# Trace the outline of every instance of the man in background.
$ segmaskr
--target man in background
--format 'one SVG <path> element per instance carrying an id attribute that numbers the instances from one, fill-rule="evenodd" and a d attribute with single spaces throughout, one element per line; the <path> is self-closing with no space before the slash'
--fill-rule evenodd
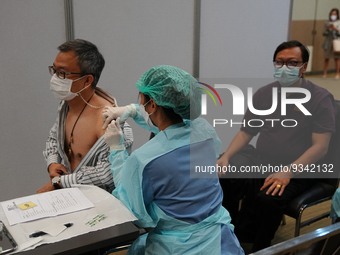
<path id="1" fill-rule="evenodd" d="M 266 110 L 271 108 L 273 101 L 273 89 L 277 89 L 278 102 L 277 109 L 269 115 L 255 115 L 248 109 L 244 117 L 245 123 L 252 119 L 262 120 L 264 124 L 260 127 L 244 125 L 234 138 L 227 150 L 216 163 L 221 166 L 227 166 L 229 163 L 236 166 L 249 165 L 283 166 L 282 171 L 262 178 L 247 179 L 247 175 L 237 179 L 220 178 L 220 182 L 224 192 L 224 199 L 223 204 L 230 213 L 235 227 L 235 233 L 240 242 L 253 243 L 253 252 L 269 246 L 282 219 L 283 212 L 287 203 L 313 185 L 317 180 L 307 172 L 302 171 L 311 164 L 316 164 L 326 155 L 331 136 L 335 131 L 335 118 L 336 110 L 333 96 L 326 90 L 301 77 L 306 71 L 309 58 L 309 52 L 298 40 L 281 43 L 277 48 L 273 57 L 275 82 L 261 88 L 253 95 L 253 105 L 255 109 Z M 310 92 L 311 96 L 310 100 L 303 105 L 311 115 L 306 115 L 294 104 L 286 104 L 286 115 L 281 114 L 281 92 L 284 87 L 304 88 Z M 285 119 L 294 119 L 298 124 L 293 127 L 285 127 L 280 123 Z M 256 134 L 260 134 L 255 149 L 247 145 Z M 290 93 L 285 96 L 289 99 L 298 99 L 305 96 L 300 93 Z M 241 209 L 238 213 L 239 199 L 243 199 Z M 295 169 L 301 171 L 297 177 Z"/>

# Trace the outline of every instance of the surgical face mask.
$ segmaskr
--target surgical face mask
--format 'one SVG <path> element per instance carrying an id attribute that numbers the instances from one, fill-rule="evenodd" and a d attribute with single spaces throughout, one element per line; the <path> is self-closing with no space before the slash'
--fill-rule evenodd
<path id="1" fill-rule="evenodd" d="M 330 17 L 332 21 L 338 20 L 337 19 L 337 15 L 331 15 Z"/>
<path id="2" fill-rule="evenodd" d="M 284 65 L 280 68 L 274 67 L 274 78 L 282 85 L 280 86 L 286 87 L 290 86 L 296 82 L 297 82 L 300 77 L 299 76 L 299 72 L 300 68 L 304 66 L 304 64 L 300 67 L 295 67 L 289 68 L 285 65 Z"/>
<path id="3" fill-rule="evenodd" d="M 139 105 L 139 110 L 148 126 L 152 128 L 156 126 L 152 123 L 152 122 L 150 118 L 150 114 L 151 116 L 154 112 L 150 113 L 151 114 L 147 113 L 145 109 L 145 105 L 146 105 L 150 102 L 149 100 L 146 104 L 142 105 Z"/>
<path id="4" fill-rule="evenodd" d="M 60 100 L 64 100 L 68 101 L 71 100 L 81 92 L 91 85 L 92 84 L 90 84 L 79 91 L 75 93 L 71 92 L 72 83 L 81 79 L 85 77 L 86 76 L 83 76 L 75 80 L 67 79 L 68 78 L 62 79 L 58 78 L 55 73 L 51 78 L 50 83 L 50 89 L 53 93 L 56 98 Z"/>

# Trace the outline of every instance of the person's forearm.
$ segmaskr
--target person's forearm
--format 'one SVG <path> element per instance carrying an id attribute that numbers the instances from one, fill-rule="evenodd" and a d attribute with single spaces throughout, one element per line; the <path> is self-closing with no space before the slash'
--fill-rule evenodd
<path id="1" fill-rule="evenodd" d="M 246 145 L 250 142 L 253 137 L 253 136 L 243 131 L 239 131 L 234 138 L 230 144 L 228 148 L 222 157 L 223 157 L 229 160 L 233 155 L 234 155 Z"/>
<path id="2" fill-rule="evenodd" d="M 124 163 L 127 159 L 128 158 L 128 154 L 126 150 L 122 151 L 111 151 L 109 157 L 109 158 L 111 165 L 111 171 L 113 175 L 113 178 L 114 184 L 116 187 L 120 184 L 121 180 L 121 174 Z"/>
<path id="3" fill-rule="evenodd" d="M 315 163 L 327 154 L 327 147 L 321 146 L 317 144 L 313 145 L 304 153 L 297 159 L 293 162 L 291 164 L 291 169 L 296 170 L 293 172 L 299 173 L 307 166 L 311 165 L 311 164 Z"/>
<path id="4" fill-rule="evenodd" d="M 60 179 L 60 183 L 62 187 L 67 188 L 72 187 L 73 184 L 77 184 L 92 185 L 97 186 L 106 190 L 110 192 L 114 189 L 114 186 L 110 163 L 106 162 L 99 161 L 97 165 L 93 166 L 84 166 L 76 172 L 66 175 L 61 175 Z"/>
<path id="5" fill-rule="evenodd" d="M 295 173 L 300 173 L 305 167 L 318 161 L 327 154 L 330 140 L 331 136 L 331 133 L 324 133 L 322 134 L 313 134 L 312 137 L 312 146 L 307 150 L 297 159 L 293 162 L 291 163 L 291 167 Z"/>

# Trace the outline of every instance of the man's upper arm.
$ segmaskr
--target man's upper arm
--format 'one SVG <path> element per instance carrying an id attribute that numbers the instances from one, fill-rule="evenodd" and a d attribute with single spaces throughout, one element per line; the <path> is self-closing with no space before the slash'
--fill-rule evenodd
<path id="1" fill-rule="evenodd" d="M 62 161 L 58 152 L 57 137 L 57 129 L 58 127 L 56 122 L 53 127 L 51 129 L 49 133 L 49 136 L 46 142 L 46 147 L 43 153 L 44 156 L 48 166 L 53 163 L 59 163 Z"/>
<path id="2" fill-rule="evenodd" d="M 324 150 L 325 155 L 326 154 L 328 150 L 329 145 L 332 134 L 331 132 L 328 132 L 324 133 L 312 133 L 312 143 L 314 147 L 315 145 L 320 147 L 320 150 Z"/>
<path id="3" fill-rule="evenodd" d="M 251 112 L 248 107 L 244 116 L 243 121 L 245 121 L 245 124 L 241 126 L 240 130 L 246 133 L 251 136 L 255 136 L 260 132 L 261 128 L 262 127 L 257 126 L 257 127 L 248 125 L 248 121 L 252 119 L 261 119 L 261 116 L 259 116 Z M 267 86 L 265 86 L 256 91 L 252 98 L 253 107 L 259 110 L 263 110 L 263 105 L 261 106 L 265 100 L 268 101 L 267 95 L 268 94 L 263 91 L 268 91 Z"/>
<path id="4" fill-rule="evenodd" d="M 335 131 L 335 122 L 336 114 L 337 108 L 336 110 L 335 102 L 333 96 L 330 94 L 324 98 L 321 99 L 319 105 L 318 103 L 317 109 L 313 114 L 313 127 L 312 132 L 314 133 L 318 133 L 320 134 L 329 132 L 334 133 Z"/>
<path id="5" fill-rule="evenodd" d="M 58 126 L 59 118 L 65 102 L 61 101 L 58 108 L 56 121 L 52 127 L 49 132 L 49 135 L 46 143 L 46 147 L 43 153 L 44 156 L 48 166 L 53 163 L 59 163 L 61 162 L 61 158 L 58 151 Z"/>
<path id="6" fill-rule="evenodd" d="M 318 105 L 315 113 L 313 113 L 313 119 L 312 138 L 312 142 L 313 146 L 317 145 L 320 149 L 320 152 L 325 154 L 327 153 L 332 133 L 335 133 L 336 129 L 335 121 L 337 110 L 335 102 L 333 96 L 330 94 L 321 99 Z"/>
<path id="7" fill-rule="evenodd" d="M 124 141 L 124 145 L 129 155 L 131 154 L 132 150 L 133 140 L 134 142 L 133 132 L 131 126 L 125 121 L 121 126 L 123 134 Z"/>

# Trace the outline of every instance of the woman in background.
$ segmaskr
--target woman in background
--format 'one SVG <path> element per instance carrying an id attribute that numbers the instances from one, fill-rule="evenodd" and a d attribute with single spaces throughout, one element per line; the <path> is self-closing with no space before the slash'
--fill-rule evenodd
<path id="1" fill-rule="evenodd" d="M 327 72 L 329 61 L 330 58 L 334 58 L 335 63 L 336 73 L 335 78 L 339 78 L 340 66 L 340 53 L 335 53 L 333 49 L 333 40 L 338 38 L 339 36 L 340 38 L 340 26 L 339 13 L 339 9 L 335 8 L 334 8 L 330 11 L 329 16 L 329 20 L 325 22 L 324 28 L 323 31 L 323 36 L 325 36 L 325 39 L 322 46 L 324 50 L 324 63 L 323 78 L 327 78 Z"/>

